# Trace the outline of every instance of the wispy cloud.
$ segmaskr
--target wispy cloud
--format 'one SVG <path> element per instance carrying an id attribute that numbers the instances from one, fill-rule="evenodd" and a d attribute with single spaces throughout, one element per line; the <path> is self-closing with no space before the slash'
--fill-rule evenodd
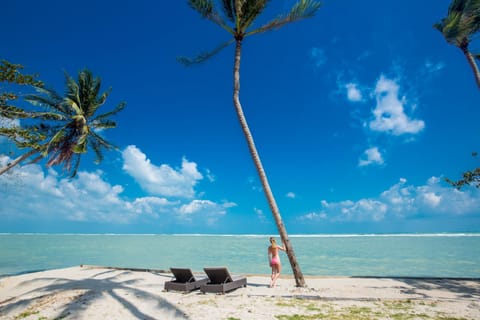
<path id="1" fill-rule="evenodd" d="M 135 146 L 130 145 L 122 153 L 124 163 L 123 168 L 127 173 L 131 175 L 144 190 L 156 195 L 190 198 L 195 197 L 194 187 L 199 180 L 203 179 L 202 174 L 197 169 L 197 164 L 189 161 L 183 158 L 181 168 L 175 169 L 166 164 L 158 165 L 153 165 L 143 152 Z"/>
<path id="2" fill-rule="evenodd" d="M 311 221 L 316 222 L 328 219 L 328 217 L 326 213 L 324 212 L 316 213 L 318 212 L 310 212 L 300 217 L 299 220 L 304 221 Z"/>
<path id="3" fill-rule="evenodd" d="M 267 220 L 264 213 L 261 209 L 255 208 L 254 207 L 254 211 L 256 215 L 260 222 L 264 223 L 268 221 Z"/>
<path id="4" fill-rule="evenodd" d="M 429 60 L 427 60 L 424 65 L 424 68 L 427 73 L 435 73 L 444 69 L 445 65 L 443 62 L 436 62 L 436 63 Z"/>
<path id="5" fill-rule="evenodd" d="M 365 151 L 362 156 L 359 160 L 359 166 L 366 166 L 374 164 L 378 164 L 379 165 L 384 164 L 384 160 L 380 152 L 377 147 L 373 147 L 366 150 Z"/>
<path id="6" fill-rule="evenodd" d="M 380 79 L 377 81 L 374 93 L 376 101 L 376 105 L 372 112 L 373 112 L 374 119 L 369 124 L 369 128 L 374 131 L 384 132 L 392 134 L 396 136 L 406 134 L 415 134 L 424 129 L 425 125 L 424 121 L 420 120 L 412 119 L 406 114 L 407 101 L 405 97 L 399 97 L 399 86 L 396 82 L 381 75 Z"/>
<path id="7" fill-rule="evenodd" d="M 264 191 L 263 190 L 262 186 L 259 184 L 257 178 L 251 176 L 249 177 L 248 178 L 248 183 L 251 187 L 253 191 L 260 192 Z"/>
<path id="8" fill-rule="evenodd" d="M 184 218 L 182 219 L 189 221 L 193 221 L 195 217 L 200 217 L 205 220 L 208 225 L 214 224 L 219 218 L 227 213 L 226 209 L 236 205 L 232 203 L 219 204 L 209 200 L 194 200 L 189 203 L 182 205 L 178 210 L 179 214 Z"/>
<path id="9" fill-rule="evenodd" d="M 391 217 L 402 218 L 419 215 L 452 216 L 457 216 L 477 214 L 480 206 L 480 190 L 476 188 L 471 188 L 460 191 L 449 186 L 442 186 L 438 177 L 433 177 L 428 180 L 426 184 L 421 186 L 408 185 L 406 179 L 402 178 L 399 182 L 388 189 L 382 192 L 375 198 L 371 198 L 361 199 L 356 201 L 348 200 L 330 203 L 324 200 L 321 203 L 321 207 L 314 213 L 309 213 L 299 217 L 299 220 L 317 221 L 327 219 L 330 221 L 371 221 L 376 222 L 385 220 Z"/>
<path id="10" fill-rule="evenodd" d="M 322 66 L 327 62 L 327 58 L 324 50 L 320 48 L 314 47 L 310 49 L 309 55 L 312 60 L 315 67 L 318 68 Z"/>
<path id="11" fill-rule="evenodd" d="M 286 197 L 292 199 L 296 198 L 296 194 L 292 192 L 288 192 L 286 195 Z"/>

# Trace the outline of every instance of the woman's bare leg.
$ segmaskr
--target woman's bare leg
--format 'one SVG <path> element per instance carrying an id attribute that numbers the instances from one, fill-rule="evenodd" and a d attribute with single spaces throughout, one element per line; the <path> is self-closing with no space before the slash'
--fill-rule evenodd
<path id="1" fill-rule="evenodd" d="M 275 287 L 276 283 L 277 280 L 280 275 L 281 269 L 281 264 L 278 264 L 274 267 L 276 267 L 276 270 L 274 278 L 272 282 L 272 287 Z"/>
<path id="2" fill-rule="evenodd" d="M 275 277 L 275 267 L 276 266 L 272 265 L 272 270 L 271 279 L 270 286 L 271 288 Z"/>

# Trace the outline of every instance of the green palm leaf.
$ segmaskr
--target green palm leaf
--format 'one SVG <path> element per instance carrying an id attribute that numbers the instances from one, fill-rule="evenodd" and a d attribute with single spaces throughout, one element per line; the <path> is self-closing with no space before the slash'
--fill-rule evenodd
<path id="1" fill-rule="evenodd" d="M 235 21 L 236 14 L 235 5 L 235 0 L 224 0 L 222 1 L 223 5 L 223 9 L 224 15 L 228 18 L 230 22 L 234 23 Z"/>
<path id="2" fill-rule="evenodd" d="M 119 148 L 107 141 L 102 137 L 95 132 L 93 131 L 90 132 L 91 139 L 93 144 L 97 144 L 108 150 L 116 150 Z"/>
<path id="3" fill-rule="evenodd" d="M 270 31 L 274 29 L 277 29 L 289 23 L 296 22 L 308 18 L 313 17 L 322 4 L 320 2 L 311 0 L 300 0 L 294 5 L 289 13 L 285 15 L 282 15 L 271 21 L 267 23 L 259 28 L 247 33 L 247 36 L 259 33 Z"/>
<path id="4" fill-rule="evenodd" d="M 117 125 L 118 124 L 114 121 L 110 120 L 106 120 L 100 121 L 94 120 L 91 124 L 92 128 L 96 129 L 94 130 L 101 129 L 99 130 L 106 129 L 115 128 Z"/>
<path id="5" fill-rule="evenodd" d="M 71 77 L 67 74 L 66 73 L 67 91 L 66 96 L 64 100 L 64 101 L 66 105 L 67 106 L 72 109 L 75 114 L 79 115 L 83 115 L 83 111 L 81 107 L 80 92 L 79 86 L 72 77 Z"/>
<path id="6" fill-rule="evenodd" d="M 235 41 L 236 40 L 232 39 L 230 40 L 225 42 L 221 44 L 217 47 L 211 51 L 207 52 L 203 52 L 192 58 L 181 56 L 177 57 L 177 61 L 186 66 L 190 66 L 196 64 L 198 64 L 204 62 L 214 56 Z"/>
<path id="7" fill-rule="evenodd" d="M 225 22 L 220 16 L 218 12 L 216 11 L 214 3 L 212 0 L 188 0 L 188 4 L 195 10 L 200 13 L 202 17 L 211 21 L 218 25 L 232 34 L 234 33 L 233 29 L 228 26 Z"/>
<path id="8" fill-rule="evenodd" d="M 255 20 L 263 11 L 266 7 L 270 0 L 251 0 L 249 1 L 245 1 L 241 7 L 241 12 L 237 13 L 237 17 L 239 28 L 244 33 L 252 24 Z"/>
<path id="9" fill-rule="evenodd" d="M 100 121 L 104 119 L 112 116 L 123 110 L 126 106 L 126 102 L 122 102 L 118 104 L 115 109 L 111 111 L 100 115 L 93 118 L 93 121 Z"/>
<path id="10" fill-rule="evenodd" d="M 78 171 L 80 164 L 81 157 L 80 154 L 76 154 L 78 155 L 73 156 L 74 160 L 73 159 L 74 163 L 72 172 L 70 176 L 71 178 L 75 177 Z"/>

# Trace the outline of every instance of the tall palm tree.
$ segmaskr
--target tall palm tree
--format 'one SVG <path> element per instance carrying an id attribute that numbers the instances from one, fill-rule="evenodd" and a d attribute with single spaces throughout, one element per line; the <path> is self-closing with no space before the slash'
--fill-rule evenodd
<path id="1" fill-rule="evenodd" d="M 477 33 L 480 29 L 480 0 L 453 0 L 448 9 L 448 15 L 433 26 L 442 33 L 448 43 L 455 45 L 463 52 L 474 74 L 475 81 L 480 90 L 480 72 L 477 64 L 475 58 L 479 59 L 480 55 L 471 53 L 469 48 L 473 35 Z"/>
<path id="2" fill-rule="evenodd" d="M 4 135 L 8 136 L 14 141 L 20 143 L 26 140 L 23 135 L 32 134 L 31 141 L 36 141 L 35 145 L 25 145 L 31 149 L 13 161 L 5 167 L 0 169 L 0 175 L 35 154 L 40 154 L 32 161 L 37 161 L 48 156 L 47 166 L 63 164 L 65 170 L 70 172 L 72 178 L 76 175 L 80 162 L 81 154 L 86 153 L 89 146 L 95 152 L 97 163 L 103 160 L 102 149 L 115 149 L 116 147 L 104 139 L 99 132 L 102 130 L 116 127 L 116 122 L 107 119 L 119 112 L 126 106 L 122 101 L 115 109 L 100 115 L 96 115 L 97 110 L 106 102 L 110 89 L 100 94 L 101 82 L 99 77 L 94 77 L 90 71 L 86 69 L 79 72 L 77 82 L 66 73 L 66 84 L 67 88 L 64 98 L 53 90 L 40 87 L 36 88 L 39 94 L 26 96 L 25 100 L 33 104 L 46 108 L 49 112 L 29 112 L 16 107 L 6 114 L 15 119 L 22 118 L 37 118 L 43 120 L 40 124 L 23 128 L 16 127 L 4 130 Z"/>
<path id="3" fill-rule="evenodd" d="M 305 287 L 305 281 L 290 242 L 275 199 L 271 189 L 257 150 L 239 99 L 240 87 L 240 66 L 242 43 L 246 37 L 280 28 L 286 24 L 314 16 L 320 5 L 319 1 L 305 0 L 299 0 L 291 9 L 289 13 L 282 15 L 257 28 L 252 28 L 254 22 L 267 6 L 269 0 L 221 0 L 223 17 L 216 8 L 213 0 L 188 0 L 188 4 L 205 18 L 218 25 L 232 35 L 232 39 L 222 44 L 211 52 L 203 53 L 192 59 L 184 57 L 177 59 L 182 63 L 186 65 L 203 62 L 235 41 L 235 46 L 233 76 L 234 80 L 233 99 L 234 107 L 249 148 L 250 153 L 262 184 L 264 192 L 276 223 L 281 239 L 285 243 L 286 250 L 295 278 L 297 287 Z"/>

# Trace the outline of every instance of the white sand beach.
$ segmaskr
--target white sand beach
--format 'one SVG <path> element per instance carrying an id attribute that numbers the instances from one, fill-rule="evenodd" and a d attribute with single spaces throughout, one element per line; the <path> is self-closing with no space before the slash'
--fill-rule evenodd
<path id="1" fill-rule="evenodd" d="M 137 271 L 88 266 L 67 268 L 0 278 L 0 319 L 177 319 L 367 319 L 480 319 L 480 279 L 370 278 L 344 277 L 310 277 L 306 279 L 308 288 L 296 288 L 293 278 L 285 277 L 279 279 L 277 287 L 269 288 L 269 276 L 248 276 L 248 286 L 223 295 L 196 292 L 187 293 L 164 291 L 164 282 L 171 280 L 171 274 L 151 271 Z"/>

